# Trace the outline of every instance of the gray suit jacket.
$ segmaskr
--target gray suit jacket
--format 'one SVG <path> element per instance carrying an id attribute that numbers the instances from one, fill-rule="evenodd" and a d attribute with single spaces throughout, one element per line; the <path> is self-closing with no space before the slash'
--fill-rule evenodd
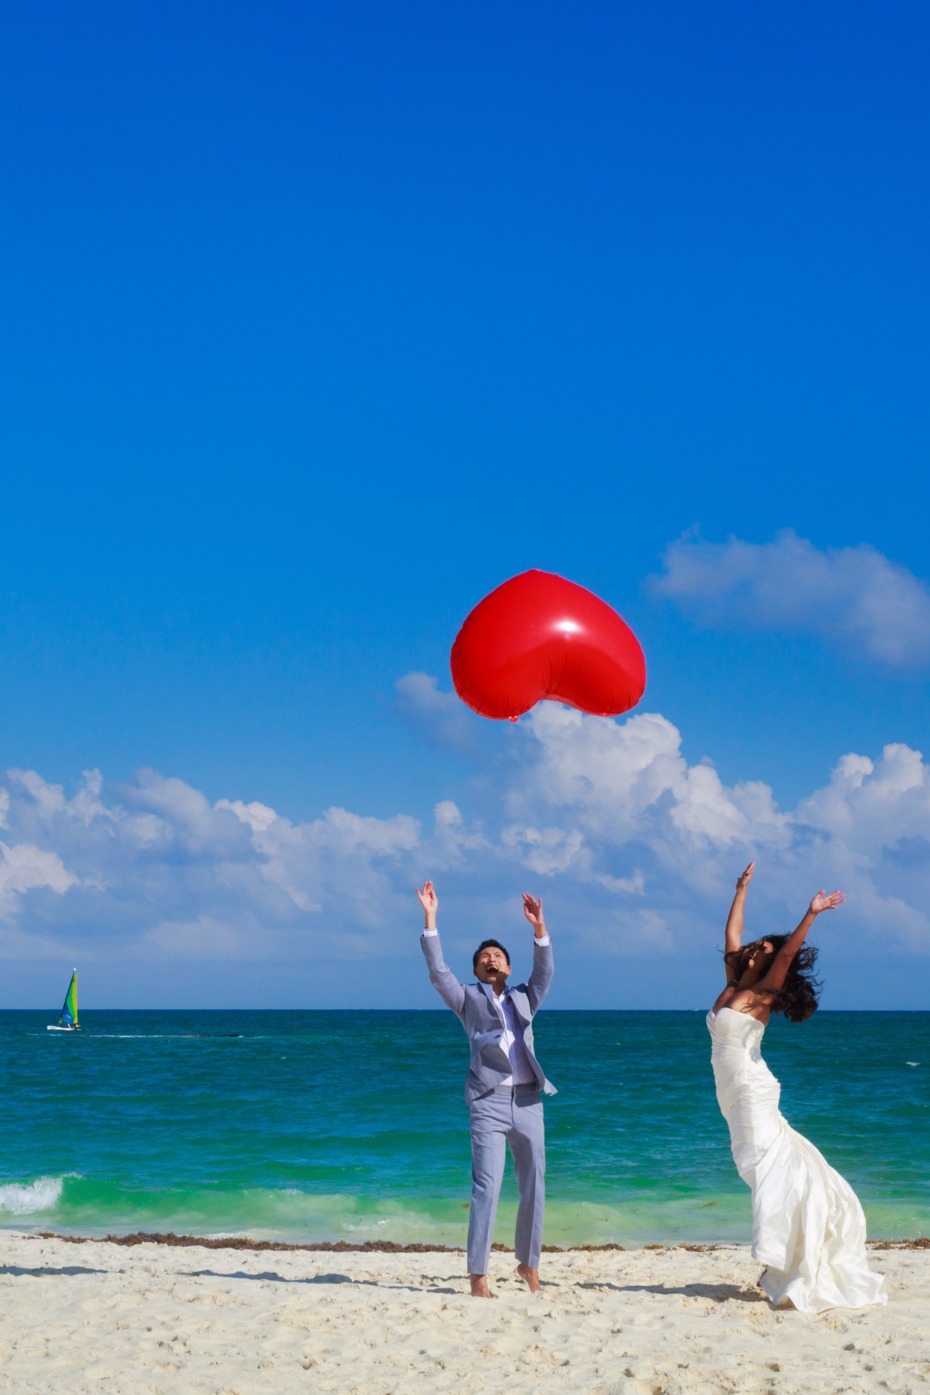
<path id="1" fill-rule="evenodd" d="M 423 935 L 421 943 L 429 970 L 430 980 L 443 1000 L 458 1016 L 469 1039 L 471 1050 L 471 1062 L 465 1085 L 465 1101 L 469 1104 L 512 1074 L 511 1062 L 502 1045 L 503 1025 L 493 1000 L 493 989 L 481 983 L 462 985 L 444 962 L 439 935 Z M 523 1042 L 539 1088 L 548 1096 L 556 1093 L 536 1059 L 533 1040 L 532 1019 L 546 995 L 553 976 L 552 945 L 539 946 L 534 937 L 534 966 L 528 982 L 508 989 L 517 1016 L 523 1028 Z"/>

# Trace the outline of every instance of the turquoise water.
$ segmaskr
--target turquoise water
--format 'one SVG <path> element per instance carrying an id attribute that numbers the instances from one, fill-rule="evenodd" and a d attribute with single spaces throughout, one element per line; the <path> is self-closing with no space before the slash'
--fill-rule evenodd
<path id="1" fill-rule="evenodd" d="M 337 1239 L 462 1244 L 470 1192 L 468 1118 L 462 1095 L 468 1044 L 454 1016 L 443 1012 L 92 1012 L 79 1036 L 45 1032 L 48 1013 L 0 1012 L 2 1167 L 0 1171 L 0 1226 L 93 1233 L 145 1230 L 211 1234 L 239 1233 L 305 1242 Z M 714 1092 L 703 1012 L 559 1012 L 539 1016 L 537 1050 L 560 1093 L 547 1103 L 548 1181 L 547 1242 L 557 1244 L 749 1240 L 749 1193 L 735 1173 Z M 801 1027 L 774 1020 L 766 1033 L 764 1054 L 783 1085 L 782 1110 L 852 1182 L 863 1201 L 873 1239 L 930 1235 L 930 1013 L 821 1013 Z M 496 1238 L 512 1241 L 515 1193 L 508 1173 Z"/>

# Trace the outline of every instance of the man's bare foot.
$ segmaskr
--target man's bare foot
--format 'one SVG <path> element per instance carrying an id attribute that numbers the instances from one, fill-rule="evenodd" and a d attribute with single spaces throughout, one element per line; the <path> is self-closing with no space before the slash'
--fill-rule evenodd
<path id="1" fill-rule="evenodd" d="M 538 1268 L 533 1268 L 527 1265 L 519 1263 L 516 1270 L 518 1276 L 526 1283 L 531 1292 L 535 1293 L 540 1291 L 540 1284 Z"/>
<path id="2" fill-rule="evenodd" d="M 486 1275 L 469 1274 L 471 1296 L 482 1298 L 495 1298 L 489 1287 Z"/>

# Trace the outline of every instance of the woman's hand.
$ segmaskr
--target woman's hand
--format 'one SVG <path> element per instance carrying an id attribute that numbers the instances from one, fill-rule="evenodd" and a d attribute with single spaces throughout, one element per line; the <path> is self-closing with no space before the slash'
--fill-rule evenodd
<path id="1" fill-rule="evenodd" d="M 810 903 L 809 912 L 813 917 L 826 910 L 835 909 L 845 901 L 845 894 L 839 891 L 827 895 L 822 888 L 814 897 Z"/>
<path id="2" fill-rule="evenodd" d="M 736 882 L 736 890 L 745 890 L 751 880 L 754 873 L 755 864 L 752 860 L 743 872 L 738 878 Z"/>

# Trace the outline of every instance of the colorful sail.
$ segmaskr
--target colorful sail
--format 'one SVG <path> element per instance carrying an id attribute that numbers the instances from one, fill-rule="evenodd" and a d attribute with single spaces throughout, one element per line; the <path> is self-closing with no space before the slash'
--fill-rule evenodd
<path id="1" fill-rule="evenodd" d="M 72 974 L 60 1016 L 59 1025 L 66 1027 L 78 1027 L 77 973 L 76 968 Z"/>

